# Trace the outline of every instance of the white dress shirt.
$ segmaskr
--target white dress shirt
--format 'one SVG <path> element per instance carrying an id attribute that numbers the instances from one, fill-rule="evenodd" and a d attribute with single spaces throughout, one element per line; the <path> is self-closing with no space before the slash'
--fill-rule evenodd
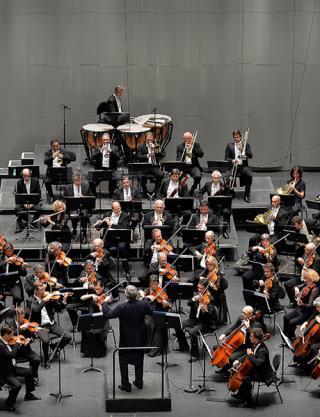
<path id="1" fill-rule="evenodd" d="M 74 197 L 81 197 L 82 195 L 81 184 L 78 188 L 74 183 L 73 185 Z"/>
<path id="2" fill-rule="evenodd" d="M 170 198 L 177 198 L 179 197 L 179 193 L 177 191 L 176 194 L 173 196 L 175 197 L 170 197 L 170 196 L 175 189 L 179 187 L 179 182 L 174 182 L 171 180 L 170 179 L 169 185 L 167 191 L 167 196 L 165 197 Z"/>

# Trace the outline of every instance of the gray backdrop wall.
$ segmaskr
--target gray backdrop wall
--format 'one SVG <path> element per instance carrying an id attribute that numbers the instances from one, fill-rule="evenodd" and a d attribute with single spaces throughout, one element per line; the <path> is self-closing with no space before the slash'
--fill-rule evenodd
<path id="1" fill-rule="evenodd" d="M 254 153 L 253 165 L 281 165 L 283 156 L 290 152 L 293 160 L 287 164 L 303 163 L 315 167 L 319 162 L 318 111 L 320 104 L 320 80 L 319 75 L 320 53 L 320 3 L 313 0 L 48 0 L 0 0 L 0 7 L 0 92 L 1 143 L 0 166 L 6 166 L 8 159 L 19 156 L 21 150 L 33 150 L 35 144 L 45 144 L 54 136 L 62 136 L 62 111 L 56 106 L 61 102 L 73 107 L 67 118 L 67 140 L 80 141 L 79 129 L 85 124 L 96 121 L 96 105 L 107 97 L 114 86 L 120 83 L 127 87 L 125 105 L 134 116 L 147 113 L 156 105 L 161 113 L 170 115 L 174 122 L 174 136 L 167 152 L 173 151 L 184 130 L 199 130 L 198 138 L 206 154 L 205 159 L 223 159 L 225 144 L 229 140 L 233 129 L 251 127 L 250 140 Z"/>

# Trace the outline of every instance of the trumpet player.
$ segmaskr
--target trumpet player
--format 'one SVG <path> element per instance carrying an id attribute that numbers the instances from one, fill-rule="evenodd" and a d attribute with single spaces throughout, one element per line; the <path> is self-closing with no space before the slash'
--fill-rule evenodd
<path id="1" fill-rule="evenodd" d="M 240 130 L 233 130 L 233 142 L 227 144 L 225 152 L 225 160 L 232 163 L 233 165 L 237 165 L 237 173 L 240 178 L 240 186 L 245 186 L 244 199 L 247 203 L 251 203 L 251 197 L 250 197 L 252 181 L 252 174 L 251 170 L 248 165 L 248 159 L 252 159 L 253 155 L 251 149 L 250 144 L 247 142 L 244 150 L 244 143 L 242 140 L 242 135 Z"/>
<path id="2" fill-rule="evenodd" d="M 154 141 L 154 137 L 152 131 L 147 131 L 146 136 L 145 143 L 138 146 L 137 153 L 137 161 L 142 162 L 148 163 L 152 165 L 149 172 L 144 171 L 143 176 L 141 179 L 141 185 L 143 192 L 146 196 L 149 194 L 147 187 L 147 179 L 154 179 L 155 183 L 153 191 L 151 194 L 155 194 L 157 190 L 159 190 L 163 177 L 163 173 L 160 168 L 159 164 L 160 160 L 165 157 L 165 152 L 158 149 Z"/>
<path id="3" fill-rule="evenodd" d="M 183 134 L 183 138 L 184 142 L 178 145 L 176 151 L 176 161 L 186 162 L 186 173 L 190 174 L 194 182 L 189 192 L 189 195 L 192 196 L 196 188 L 200 185 L 201 177 L 201 167 L 198 158 L 201 158 L 205 155 L 201 148 L 200 144 L 195 142 L 195 137 L 188 131 Z"/>

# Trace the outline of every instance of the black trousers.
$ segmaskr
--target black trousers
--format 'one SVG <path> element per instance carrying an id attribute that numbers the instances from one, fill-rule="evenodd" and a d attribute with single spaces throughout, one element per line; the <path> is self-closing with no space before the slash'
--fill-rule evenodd
<path id="1" fill-rule="evenodd" d="M 240 184 L 241 186 L 245 186 L 245 193 L 244 191 L 245 196 L 249 196 L 251 191 L 252 179 L 252 174 L 251 169 L 247 166 L 238 165 L 238 171 L 240 179 Z"/>
<path id="2" fill-rule="evenodd" d="M 11 387 L 8 398 L 7 397 L 6 403 L 11 405 L 15 403 L 18 395 L 22 387 L 21 383 L 17 377 L 23 377 L 25 380 L 26 394 L 28 394 L 35 390 L 34 382 L 32 372 L 30 368 L 19 367 L 16 365 L 14 373 L 10 373 L 6 375 L 1 376 L 1 379 Z"/>
<path id="3" fill-rule="evenodd" d="M 53 334 L 59 336 L 57 337 L 61 337 L 64 332 L 64 329 L 60 326 L 54 323 L 53 325 L 49 325 L 45 327 L 48 327 L 49 331 L 43 330 L 38 331 L 38 336 L 42 343 L 42 348 L 44 356 L 44 361 L 48 363 L 49 357 L 49 348 L 50 334 Z M 65 333 L 61 342 L 60 347 L 61 349 L 65 347 L 72 339 L 71 335 L 69 333 Z"/>
<path id="4" fill-rule="evenodd" d="M 24 227 L 23 226 L 23 222 L 24 220 L 26 224 L 27 222 L 28 212 L 26 208 L 21 204 L 17 204 L 15 207 L 17 219 L 17 223 L 20 228 Z M 30 218 L 32 216 L 31 221 L 30 219 L 31 222 L 39 218 L 39 216 L 41 208 L 39 204 L 36 205 L 29 209 Z"/>
<path id="5" fill-rule="evenodd" d="M 22 346 L 19 351 L 17 358 L 20 358 L 25 359 L 29 362 L 32 373 L 33 378 L 38 378 L 38 371 L 40 364 L 40 357 L 37 353 L 33 351 L 29 345 L 25 346 L 27 347 Z"/>
<path id="6" fill-rule="evenodd" d="M 295 336 L 295 330 L 297 326 L 302 324 L 306 321 L 307 321 L 310 315 L 310 314 L 304 312 L 299 308 L 297 308 L 284 315 L 283 320 L 283 331 L 286 336 L 292 340 Z"/>
<path id="7" fill-rule="evenodd" d="M 295 301 L 294 287 L 301 284 L 302 282 L 300 278 L 300 276 L 296 277 L 286 281 L 284 284 L 285 289 L 289 298 L 290 302 L 294 303 Z"/>
<path id="8" fill-rule="evenodd" d="M 201 172 L 199 167 L 197 166 L 188 166 L 187 164 L 186 169 L 186 173 L 191 175 L 191 178 L 192 176 L 194 182 L 191 188 L 191 190 L 195 190 L 200 183 L 201 181 Z"/>
<path id="9" fill-rule="evenodd" d="M 152 193 L 156 193 L 159 189 L 163 178 L 163 173 L 160 168 L 161 167 L 155 166 L 153 166 L 150 174 L 145 174 L 141 179 L 141 186 L 144 193 L 148 193 L 147 184 L 147 180 L 150 179 L 154 179 L 155 181 L 155 185 L 153 190 Z"/>
<path id="10" fill-rule="evenodd" d="M 130 363 L 127 358 L 126 355 L 119 355 L 119 362 L 121 377 L 121 385 L 124 387 L 129 387 L 130 385 L 128 374 L 128 366 Z M 144 361 L 144 357 L 142 353 L 141 355 L 141 359 L 135 361 L 134 365 L 135 369 L 135 381 L 138 385 L 142 385 L 143 383 L 143 375 Z"/>

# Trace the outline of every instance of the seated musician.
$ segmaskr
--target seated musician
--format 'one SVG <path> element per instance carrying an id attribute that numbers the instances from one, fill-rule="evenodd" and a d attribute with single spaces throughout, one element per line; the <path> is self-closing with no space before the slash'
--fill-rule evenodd
<path id="1" fill-rule="evenodd" d="M 145 143 L 138 146 L 137 153 L 137 158 L 138 162 L 143 162 L 151 164 L 150 173 L 145 171 L 141 179 L 141 184 L 143 192 L 146 197 L 149 193 L 147 187 L 147 179 L 154 179 L 155 183 L 154 188 L 151 194 L 156 194 L 157 190 L 159 190 L 161 182 L 163 177 L 163 173 L 159 165 L 161 160 L 165 157 L 165 151 L 158 152 L 157 147 L 154 141 L 154 137 L 152 131 L 147 131 L 146 136 Z"/>
<path id="2" fill-rule="evenodd" d="M 50 276 L 57 278 L 58 282 L 62 285 L 67 286 L 68 282 L 68 268 L 72 260 L 66 256 L 66 252 L 62 251 L 62 246 L 60 242 L 55 241 L 48 244 L 48 251 L 46 257 L 46 269 L 50 272 Z"/>
<path id="3" fill-rule="evenodd" d="M 201 178 L 201 167 L 198 158 L 203 158 L 204 154 L 199 143 L 195 142 L 195 138 L 193 137 L 192 133 L 187 131 L 183 135 L 183 143 L 179 144 L 176 149 L 176 160 L 186 163 L 186 174 L 190 174 L 193 179 L 193 184 L 189 191 L 189 195 L 192 196 L 196 187 L 200 186 Z"/>
<path id="4" fill-rule="evenodd" d="M 257 328 L 250 331 L 250 340 L 251 346 L 247 348 L 245 359 L 249 360 L 253 366 L 249 374 L 245 376 L 241 385 L 236 394 L 231 394 L 232 397 L 238 399 L 240 407 L 252 407 L 253 403 L 252 394 L 252 381 L 260 381 L 266 383 L 267 386 L 273 382 L 275 375 L 270 363 L 269 352 L 268 348 L 264 342 L 266 336 L 262 329 Z M 234 366 L 238 365 L 238 361 L 235 361 Z"/>
<path id="5" fill-rule="evenodd" d="M 217 310 L 214 304 L 214 300 L 208 288 L 208 281 L 205 279 L 201 279 L 197 286 L 197 293 L 188 303 L 190 309 L 189 318 L 182 323 L 182 328 L 190 334 L 191 350 L 191 357 L 189 363 L 199 359 L 199 352 L 198 339 L 199 331 L 204 332 L 209 332 L 217 321 Z M 179 342 L 180 350 L 189 350 L 189 346 L 184 332 L 176 329 L 176 334 Z"/>
<path id="6" fill-rule="evenodd" d="M 3 248 L 2 254 L 2 258 L 0 262 L 0 273 L 4 274 L 7 273 L 16 272 L 17 274 L 15 280 L 11 279 L 8 283 L 4 277 L 2 277 L 1 284 L 4 289 L 9 292 L 13 298 L 13 306 L 20 305 L 23 299 L 23 293 L 22 282 L 21 277 L 26 277 L 27 273 L 26 267 L 27 269 L 28 264 L 24 262 L 23 258 L 17 256 L 14 252 L 14 246 L 10 243 L 6 243 Z"/>
<path id="7" fill-rule="evenodd" d="M 158 311 L 167 312 L 170 308 L 171 305 L 165 290 L 163 290 L 159 284 L 159 279 L 157 275 L 151 274 L 149 281 L 149 287 L 145 291 L 139 290 L 141 299 L 145 299 L 149 302 L 151 307 L 154 311 Z M 151 350 L 147 353 L 147 356 L 152 357 L 156 356 L 161 355 L 161 352 L 166 350 L 167 346 L 167 329 L 163 328 L 159 328 L 155 326 L 154 321 L 152 316 L 146 317 L 147 335 L 147 346 L 154 346 L 155 348 Z"/>
<path id="8" fill-rule="evenodd" d="M 304 322 L 309 319 L 313 312 L 313 302 L 319 295 L 319 290 L 320 278 L 318 274 L 315 270 L 309 268 L 305 270 L 303 275 L 304 279 L 304 283 L 301 284 L 294 287 L 294 293 L 297 306 L 293 310 L 283 316 L 283 331 L 286 336 L 292 340 L 294 339 L 296 327 Z"/>
<path id="9" fill-rule="evenodd" d="M 271 237 L 267 234 L 262 234 L 259 244 L 254 246 L 250 248 L 252 269 L 245 272 L 242 276 L 243 285 L 243 289 L 249 290 L 253 290 L 253 280 L 257 280 L 262 279 L 263 275 L 263 271 L 262 264 L 267 264 L 265 263 L 271 262 L 274 266 L 276 271 L 279 264 L 276 248 L 271 244 Z"/>
<path id="10" fill-rule="evenodd" d="M 34 296 L 27 300 L 27 308 L 26 313 L 29 318 L 30 315 L 30 321 L 38 323 L 42 329 L 38 331 L 38 338 L 41 340 L 45 366 L 46 369 L 50 368 L 49 355 L 49 343 L 50 339 L 49 334 L 53 334 L 59 337 L 63 336 L 59 349 L 63 349 L 71 340 L 71 335 L 65 331 L 62 327 L 55 322 L 54 318 L 55 312 L 62 312 L 65 308 L 69 294 L 67 292 L 57 300 L 55 298 L 55 293 L 46 291 L 46 284 L 39 281 L 34 283 L 35 289 Z"/>
<path id="11" fill-rule="evenodd" d="M 73 183 L 66 186 L 64 190 L 64 197 L 77 197 L 92 196 L 91 190 L 88 182 L 84 180 L 83 175 L 79 172 L 74 174 L 73 175 Z M 89 210 L 85 209 L 79 210 L 69 213 L 71 219 L 72 227 L 72 235 L 74 238 L 77 234 L 77 226 L 80 220 L 80 239 L 85 245 L 87 242 L 87 227 L 89 223 L 90 219 L 90 214 Z"/>
<path id="12" fill-rule="evenodd" d="M 308 243 L 303 247 L 299 249 L 299 255 L 296 260 L 297 273 L 295 277 L 285 281 L 284 286 L 286 290 L 290 303 L 288 307 L 291 308 L 296 306 L 295 295 L 293 289 L 294 287 L 303 283 L 303 276 L 305 271 L 309 268 L 314 269 L 319 275 L 320 271 L 320 264 L 318 256 L 316 252 L 316 245 L 313 243 Z M 304 249 L 304 252 L 302 254 L 300 249 Z"/>
<path id="13" fill-rule="evenodd" d="M 280 283 L 278 278 L 275 274 L 274 266 L 270 263 L 266 263 L 268 264 L 263 265 L 264 276 L 258 281 L 253 281 L 253 286 L 256 291 L 260 291 L 262 293 L 266 296 L 271 313 L 274 313 L 278 311 L 283 310 L 283 306 L 280 305 L 279 299 L 282 294 L 282 288 L 280 288 Z"/>
<path id="14" fill-rule="evenodd" d="M 158 276 L 159 278 L 160 287 L 163 287 L 169 280 L 173 282 L 178 282 L 179 280 L 178 274 L 176 269 L 175 269 L 168 263 L 167 258 L 167 254 L 163 252 L 159 252 L 157 258 L 157 262 L 151 263 L 147 271 L 145 276 L 140 276 L 139 279 L 144 285 L 148 284 L 151 276 L 154 275 Z"/>
<path id="15" fill-rule="evenodd" d="M 173 251 L 173 247 L 169 244 L 168 244 L 166 240 L 162 238 L 162 233 L 160 229 L 156 228 L 152 230 L 152 239 L 150 242 L 148 241 L 145 242 L 144 252 L 145 262 L 146 265 L 149 265 L 158 261 L 158 254 L 161 252 L 168 254 L 172 252 Z"/>
<path id="16" fill-rule="evenodd" d="M 149 212 L 144 215 L 143 224 L 143 226 L 147 225 L 162 226 L 162 225 L 173 226 L 174 224 L 173 218 L 170 213 L 166 213 L 165 210 L 165 206 L 163 200 L 156 200 L 153 206 L 154 210 Z"/>
<path id="17" fill-rule="evenodd" d="M 92 260 L 94 263 L 94 268 L 102 278 L 105 287 L 108 288 L 112 287 L 116 285 L 116 281 L 111 272 L 110 271 L 114 269 L 116 264 L 114 259 L 111 255 L 109 251 L 104 248 L 104 244 L 103 239 L 97 238 L 93 240 L 93 251 L 85 258 L 88 260 Z M 112 296 L 114 301 L 119 299 L 119 292 L 117 287 L 112 292 Z"/>
<path id="18" fill-rule="evenodd" d="M 191 229 L 206 230 L 211 227 L 209 226 L 211 225 L 215 225 L 219 224 L 219 218 L 215 215 L 209 210 L 209 206 L 207 201 L 201 201 L 198 207 L 198 209 L 197 213 L 192 215 L 191 220 L 188 226 Z"/>
<path id="19" fill-rule="evenodd" d="M 40 216 L 40 222 L 46 230 L 59 231 L 61 232 L 59 240 L 67 249 L 68 245 L 67 244 L 71 242 L 71 233 L 70 229 L 68 225 L 69 216 L 66 212 L 66 206 L 64 202 L 60 200 L 55 200 L 52 205 L 52 208 L 54 212 L 53 214 Z"/>
<path id="20" fill-rule="evenodd" d="M 225 152 L 225 160 L 237 166 L 237 174 L 240 178 L 240 186 L 245 186 L 244 199 L 247 203 L 251 203 L 251 196 L 252 174 L 251 170 L 248 165 L 248 159 L 251 159 L 253 156 L 250 144 L 247 142 L 244 150 L 243 148 L 244 144 L 242 140 L 242 135 L 240 130 L 233 130 L 233 142 L 227 144 Z"/>
<path id="21" fill-rule="evenodd" d="M 130 219 L 127 213 L 123 212 L 120 203 L 117 201 L 113 201 L 111 205 L 112 211 L 104 214 L 102 220 L 100 220 L 96 223 L 96 227 L 99 231 L 102 227 L 102 236 L 104 239 L 104 245 L 111 253 L 115 253 L 117 249 L 114 243 L 110 242 L 107 235 L 107 229 L 130 229 Z M 119 247 L 120 257 L 125 259 L 123 262 L 123 267 L 125 271 L 127 280 L 131 280 L 131 267 L 128 261 L 129 247 L 129 242 L 119 242 Z"/>
<path id="22" fill-rule="evenodd" d="M 236 349 L 233 352 L 228 359 L 225 360 L 226 364 L 222 366 L 212 363 L 220 368 L 216 373 L 228 373 L 232 365 L 235 360 L 242 360 L 246 354 L 247 349 L 250 345 L 250 331 L 256 328 L 259 328 L 265 331 L 266 327 L 263 320 L 263 315 L 259 312 L 255 312 L 252 306 L 246 305 L 248 306 L 243 307 L 241 315 L 237 319 L 234 324 L 227 329 L 224 333 L 219 336 L 219 342 L 222 344 L 219 346 L 223 346 L 223 343 L 228 343 L 228 337 L 238 331 L 244 335 L 244 340 L 242 344 Z M 214 360 L 219 358 L 215 358 L 215 351 L 219 345 L 215 345 L 213 348 L 213 352 Z"/>
<path id="23" fill-rule="evenodd" d="M 141 194 L 139 189 L 132 186 L 132 182 L 129 176 L 123 176 L 121 180 L 121 187 L 116 189 L 113 194 L 113 200 L 132 201 L 141 201 Z M 141 213 L 135 212 L 130 213 L 131 222 L 131 226 L 134 230 L 140 221 L 141 221 L 142 217 Z M 139 233 L 136 234 L 139 235 Z"/>
<path id="24" fill-rule="evenodd" d="M 24 228 L 24 221 L 27 225 L 27 219 L 28 213 L 27 209 L 30 210 L 30 214 L 33 214 L 33 222 L 39 217 L 40 210 L 41 210 L 40 206 L 41 192 L 39 181 L 38 179 L 32 177 L 32 172 L 29 168 L 22 169 L 22 178 L 18 180 L 14 191 L 18 194 L 39 194 L 39 203 L 35 205 L 29 204 L 16 204 L 15 209 L 17 217 L 16 229 L 15 232 L 17 233 L 21 232 Z"/>
<path id="25" fill-rule="evenodd" d="M 102 357 L 106 356 L 107 350 L 107 340 L 108 330 L 110 327 L 109 321 L 105 319 L 104 327 L 100 329 L 95 329 L 82 331 L 81 343 L 81 347 L 80 351 L 84 357 Z M 88 313 L 91 314 L 100 312 L 102 309 L 102 304 L 106 302 L 110 303 L 112 299 L 111 295 L 106 295 L 104 286 L 103 281 L 98 279 L 93 286 L 93 294 L 84 295 L 80 298 L 83 301 L 89 300 L 88 309 Z"/>
<path id="26" fill-rule="evenodd" d="M 28 296 L 31 298 L 34 292 L 34 282 L 39 281 L 46 283 L 50 291 L 57 290 L 63 287 L 64 286 L 60 284 L 55 277 L 51 277 L 48 272 L 45 272 L 45 268 L 40 264 L 36 264 L 33 269 L 33 273 L 29 275 L 26 276 L 25 283 L 25 290 Z"/>
<path id="27" fill-rule="evenodd" d="M 290 174 L 290 180 L 287 182 L 289 190 L 288 194 L 294 195 L 294 205 L 292 208 L 292 215 L 295 216 L 299 214 L 303 208 L 303 200 L 305 197 L 306 189 L 306 185 L 302 178 L 303 172 L 301 167 L 296 166 L 291 169 Z"/>
<path id="28" fill-rule="evenodd" d="M 295 349 L 294 358 L 288 366 L 293 367 L 303 365 L 311 370 L 315 365 L 312 360 L 316 357 L 319 352 L 320 348 L 320 325 L 320 297 L 317 297 L 313 302 L 313 312 L 311 316 L 300 326 L 299 330 L 299 334 L 304 335 L 304 341 L 302 340 L 302 336 L 299 336 L 294 340 L 293 345 Z M 305 352 L 301 352 L 300 356 L 298 351 L 299 345 L 296 341 L 305 345 Z M 312 330 L 312 335 L 310 339 L 309 339 L 308 335 L 310 330 Z M 313 328 L 314 324 L 317 326 L 315 330 Z M 306 340 L 308 336 L 308 340 Z"/>
<path id="29" fill-rule="evenodd" d="M 3 326 L 0 331 L 0 377 L 2 381 L 10 386 L 9 395 L 5 402 L 6 410 L 11 411 L 15 410 L 14 406 L 19 393 L 22 387 L 21 383 L 17 377 L 24 377 L 26 388 L 26 393 L 24 399 L 25 401 L 40 400 L 41 398 L 37 397 L 32 393 L 35 389 L 34 380 L 32 374 L 32 370 L 29 368 L 21 367 L 14 365 L 14 360 L 20 347 L 19 341 L 11 346 L 10 343 L 14 336 L 13 330 L 9 327 Z"/>
<path id="30" fill-rule="evenodd" d="M 31 341 L 24 344 L 22 344 L 15 357 L 17 359 L 21 359 L 25 360 L 29 362 L 33 377 L 35 385 L 39 385 L 39 375 L 38 371 L 40 364 L 40 356 L 34 351 L 33 351 L 31 346 L 32 342 L 36 340 L 38 328 L 31 326 L 31 322 L 25 316 L 25 312 L 23 308 L 18 307 L 14 310 L 12 315 L 6 318 L 6 323 L 13 331 L 15 336 L 19 335 Z"/>
<path id="31" fill-rule="evenodd" d="M 117 185 L 117 170 L 118 162 L 120 158 L 118 147 L 110 143 L 111 141 L 109 133 L 105 132 L 102 136 L 102 142 L 101 147 L 96 148 L 93 153 L 92 158 L 95 164 L 95 170 L 111 170 L 113 173 L 113 178 L 109 182 L 109 192 L 111 196 L 114 192 Z M 96 189 L 100 182 L 100 181 L 95 182 L 89 182 L 93 194 L 96 195 Z"/>
<path id="32" fill-rule="evenodd" d="M 205 241 L 200 244 L 196 246 L 192 247 L 189 248 L 190 252 L 194 255 L 197 261 L 199 267 L 203 268 L 204 270 L 205 266 L 205 262 L 208 256 L 212 256 L 216 257 L 217 253 L 217 251 L 215 241 L 215 233 L 210 230 L 205 233 Z"/>
<path id="33" fill-rule="evenodd" d="M 44 164 L 47 165 L 47 169 L 46 176 L 44 181 L 48 197 L 48 202 L 51 203 L 55 200 L 52 188 L 52 184 L 58 184 L 59 182 L 56 176 L 50 176 L 49 168 L 55 167 L 57 168 L 66 167 L 71 161 L 76 159 L 75 155 L 71 151 L 68 152 L 61 147 L 58 139 L 54 139 L 50 141 L 51 148 L 45 154 Z"/>

